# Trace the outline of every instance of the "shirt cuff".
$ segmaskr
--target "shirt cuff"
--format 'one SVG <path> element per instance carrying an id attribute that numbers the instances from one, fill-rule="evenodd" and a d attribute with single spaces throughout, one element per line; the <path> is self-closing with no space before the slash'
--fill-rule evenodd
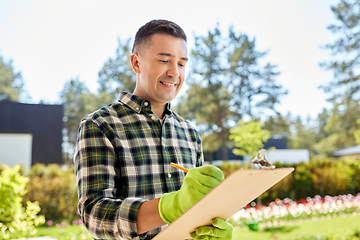
<path id="1" fill-rule="evenodd" d="M 140 205 L 149 200 L 146 199 L 131 197 L 128 198 L 124 199 L 120 207 L 119 212 L 119 228 L 122 233 L 124 237 L 132 238 L 135 236 L 139 236 L 140 239 L 144 239 L 146 237 L 147 233 L 146 233 L 139 235 L 137 233 L 137 223 L 136 225 L 138 212 Z"/>

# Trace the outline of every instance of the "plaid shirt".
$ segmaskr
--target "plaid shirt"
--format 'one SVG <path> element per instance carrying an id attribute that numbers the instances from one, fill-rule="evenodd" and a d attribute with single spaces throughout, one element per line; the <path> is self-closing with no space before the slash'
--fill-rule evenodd
<path id="1" fill-rule="evenodd" d="M 167 104 L 163 124 L 151 110 L 150 102 L 129 93 L 121 92 L 118 101 L 100 109 L 81 120 L 75 152 L 74 160 L 79 199 L 78 207 L 84 223 L 91 235 L 96 239 L 151 239 L 166 226 L 151 231 L 139 236 L 137 232 L 136 222 L 138 210 L 141 204 L 148 200 L 161 197 L 163 193 L 175 191 L 179 189 L 185 175 L 184 172 L 169 166 L 172 161 L 187 168 L 197 167 L 203 164 L 203 157 L 201 141 L 197 132 L 192 125 L 170 110 L 170 104 Z"/>

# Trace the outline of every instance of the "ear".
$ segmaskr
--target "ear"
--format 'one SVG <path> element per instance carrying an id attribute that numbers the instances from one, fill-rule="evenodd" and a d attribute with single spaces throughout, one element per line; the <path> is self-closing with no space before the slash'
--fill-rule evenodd
<path id="1" fill-rule="evenodd" d="M 138 53 L 134 53 L 130 56 L 132 57 L 130 58 L 133 70 L 136 74 L 140 74 L 140 61 Z"/>

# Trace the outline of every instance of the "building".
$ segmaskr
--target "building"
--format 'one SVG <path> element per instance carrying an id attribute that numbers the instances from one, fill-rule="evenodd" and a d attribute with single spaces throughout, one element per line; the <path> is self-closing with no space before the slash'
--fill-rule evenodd
<path id="1" fill-rule="evenodd" d="M 266 159 L 271 163 L 275 163 L 277 162 L 283 164 L 294 164 L 302 162 L 306 162 L 310 160 L 310 155 L 308 149 L 277 149 L 273 150 L 267 150 L 266 153 Z"/>
<path id="2" fill-rule="evenodd" d="M 334 151 L 333 156 L 338 158 L 339 157 L 351 158 L 356 159 L 360 159 L 360 145 L 358 145 L 350 148 L 342 149 Z"/>
<path id="3" fill-rule="evenodd" d="M 287 139 L 283 137 L 281 138 L 269 138 L 267 142 L 265 143 L 263 148 L 267 149 L 265 158 L 271 163 L 275 163 L 278 162 L 284 164 L 290 164 L 309 161 L 310 157 L 309 151 L 306 149 L 287 149 Z M 210 163 L 219 167 L 223 162 L 221 153 L 221 149 L 219 149 L 215 152 L 205 152 L 204 154 L 205 162 Z M 244 164 L 252 159 L 250 155 L 242 156 L 238 156 L 233 154 L 231 149 L 227 149 L 228 162 L 235 164 Z M 268 150 L 273 148 L 275 150 Z"/>
<path id="4" fill-rule="evenodd" d="M 20 164 L 27 168 L 36 163 L 43 163 L 45 164 L 54 163 L 63 164 L 62 151 L 63 106 L 61 105 L 27 104 L 11 102 L 0 102 L 0 164 L 6 164 L 13 168 L 16 164 Z"/>

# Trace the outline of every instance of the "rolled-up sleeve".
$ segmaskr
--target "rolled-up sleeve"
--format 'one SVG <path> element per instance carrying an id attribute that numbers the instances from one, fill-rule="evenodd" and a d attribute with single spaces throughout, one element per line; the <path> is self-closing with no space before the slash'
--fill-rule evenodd
<path id="1" fill-rule="evenodd" d="M 96 239 L 144 239 L 147 234 L 138 235 L 136 224 L 138 210 L 141 205 L 146 199 L 131 197 L 123 199 L 117 199 L 117 185 L 121 184 L 119 176 L 120 172 L 114 148 L 112 143 L 107 134 L 105 129 L 95 123 L 90 117 L 81 121 L 79 130 L 77 143 L 74 156 L 74 165 L 77 182 L 78 193 L 79 199 L 78 208 L 85 226 L 91 235 Z"/>

